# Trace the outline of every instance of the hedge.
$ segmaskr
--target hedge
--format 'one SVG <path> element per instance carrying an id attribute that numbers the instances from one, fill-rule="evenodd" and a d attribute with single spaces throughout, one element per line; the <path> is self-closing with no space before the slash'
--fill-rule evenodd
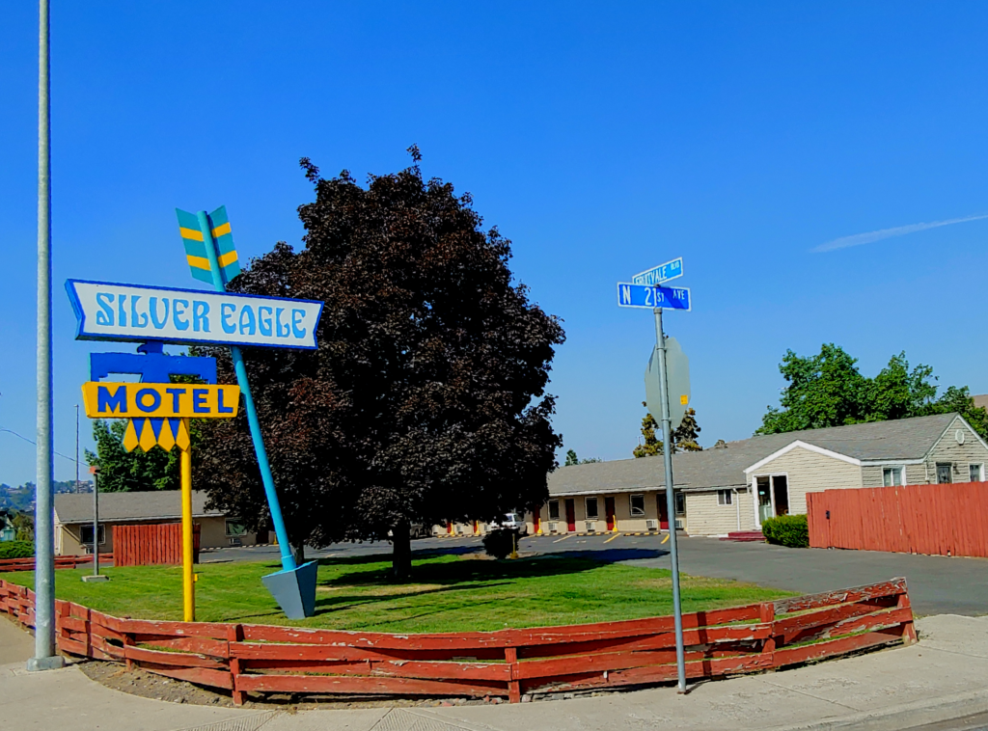
<path id="1" fill-rule="evenodd" d="M 500 528 L 492 531 L 483 538 L 483 544 L 487 554 L 497 559 L 503 559 L 510 555 L 516 546 L 517 533 L 514 529 Z"/>
<path id="2" fill-rule="evenodd" d="M 0 559 L 27 558 L 34 556 L 34 546 L 33 542 L 27 541 L 12 541 L 0 543 Z"/>
<path id="3" fill-rule="evenodd" d="M 771 518 L 763 522 L 762 531 L 768 543 L 797 548 L 805 548 L 809 546 L 807 515 L 788 515 Z"/>

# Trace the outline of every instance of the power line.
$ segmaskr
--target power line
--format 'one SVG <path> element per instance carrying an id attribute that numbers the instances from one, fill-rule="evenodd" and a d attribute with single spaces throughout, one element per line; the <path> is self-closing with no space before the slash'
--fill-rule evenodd
<path id="1" fill-rule="evenodd" d="M 35 442 L 24 436 L 12 430 L 6 428 L 0 427 L 0 432 L 6 432 L 12 434 L 17 437 L 37 447 L 36 442 Z M 78 462 L 73 458 L 56 451 L 54 451 L 55 454 L 68 460 L 74 463 Z"/>

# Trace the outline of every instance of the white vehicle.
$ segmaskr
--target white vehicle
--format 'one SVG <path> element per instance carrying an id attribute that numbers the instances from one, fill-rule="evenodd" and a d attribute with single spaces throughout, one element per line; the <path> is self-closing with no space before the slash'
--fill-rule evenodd
<path id="1" fill-rule="evenodd" d="M 502 519 L 494 522 L 492 527 L 517 530 L 521 536 L 527 534 L 527 528 L 523 517 L 517 513 L 508 513 L 503 515 Z"/>

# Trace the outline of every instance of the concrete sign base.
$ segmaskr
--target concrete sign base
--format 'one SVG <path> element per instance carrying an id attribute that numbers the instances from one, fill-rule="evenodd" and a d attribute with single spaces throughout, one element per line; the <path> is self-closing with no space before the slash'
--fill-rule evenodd
<path id="1" fill-rule="evenodd" d="M 278 603 L 282 610 L 289 619 L 301 619 L 314 615 L 315 594 L 318 566 L 318 562 L 312 560 L 295 569 L 278 571 L 262 578 L 263 583 Z"/>

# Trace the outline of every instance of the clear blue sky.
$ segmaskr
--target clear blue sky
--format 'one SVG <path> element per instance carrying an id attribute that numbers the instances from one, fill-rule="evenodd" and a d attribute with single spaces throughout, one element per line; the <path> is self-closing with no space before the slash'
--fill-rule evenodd
<path id="1" fill-rule="evenodd" d="M 228 207 L 240 256 L 259 255 L 281 239 L 298 244 L 302 231 L 294 210 L 314 196 L 296 163 L 305 154 L 329 176 L 346 167 L 357 176 L 395 171 L 410 163 L 404 148 L 416 142 L 424 153 L 423 170 L 473 194 L 477 211 L 514 241 L 514 270 L 543 308 L 564 318 L 568 339 L 555 360 L 551 391 L 559 396 L 556 426 L 581 457 L 626 458 L 638 440 L 644 372 L 654 335 L 650 313 L 616 308 L 615 282 L 681 254 L 695 311 L 667 315 L 667 327 L 691 357 L 693 393 L 704 444 L 749 436 L 783 384 L 776 367 L 787 347 L 808 355 L 830 340 L 844 346 L 871 376 L 897 351 L 934 367 L 942 382 L 988 392 L 983 288 L 988 266 L 988 219 L 956 223 L 821 251 L 812 250 L 846 236 L 986 214 L 988 6 L 976 3 L 581 3 L 73 2 L 54 0 L 52 9 L 54 298 L 56 450 L 73 453 L 74 413 L 92 345 L 73 342 L 74 320 L 61 283 L 70 277 L 190 287 L 172 209 Z M 0 426 L 33 438 L 35 415 L 36 8 L 33 2 L 5 3 L 0 51 L 0 205 L 3 272 L 0 293 Z M 34 480 L 33 447 L 0 431 L 0 482 Z M 56 477 L 71 478 L 73 463 L 56 457 Z"/>

